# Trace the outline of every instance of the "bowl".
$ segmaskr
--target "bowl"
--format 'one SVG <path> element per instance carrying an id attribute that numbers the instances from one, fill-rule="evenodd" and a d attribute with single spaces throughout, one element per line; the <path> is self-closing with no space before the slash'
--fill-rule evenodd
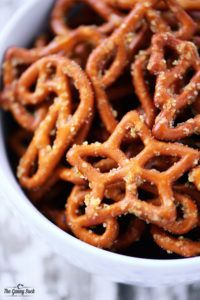
<path id="1" fill-rule="evenodd" d="M 17 211 L 29 226 L 34 229 L 40 234 L 41 238 L 47 241 L 50 248 L 55 250 L 58 254 L 64 257 L 71 263 L 89 272 L 99 275 L 117 282 L 132 284 L 143 286 L 157 286 L 190 283 L 200 279 L 200 257 L 169 260 L 149 259 L 130 257 L 99 249 L 89 245 L 66 233 L 52 223 L 46 218 L 35 208 L 24 194 L 16 180 L 9 163 L 4 140 L 3 121 L 3 115 L 1 112 L 0 119 L 0 190 L 2 194 L 1 201 L 5 205 L 9 203 L 13 210 Z M 41 1 L 39 0 L 28 0 L 22 8 L 18 10 L 7 26 L 0 35 L 0 61 L 2 61 L 6 49 L 10 46 L 27 46 L 33 38 L 39 32 L 46 22 L 48 15 L 54 1 L 50 0 Z"/>

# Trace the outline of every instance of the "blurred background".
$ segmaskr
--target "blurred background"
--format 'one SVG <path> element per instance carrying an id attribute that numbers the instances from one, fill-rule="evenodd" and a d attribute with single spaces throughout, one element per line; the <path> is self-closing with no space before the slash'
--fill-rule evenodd
<path id="1" fill-rule="evenodd" d="M 200 282 L 189 286 L 177 286 L 169 287 L 147 288 L 117 284 L 96 276 L 91 275 L 71 265 L 58 255 L 52 251 L 50 245 L 48 245 L 29 228 L 10 206 L 8 199 L 4 199 L 0 191 L 0 300 L 9 298 L 4 295 L 4 289 L 15 286 L 18 284 L 23 284 L 34 289 L 35 293 L 30 298 L 34 300 L 131 300 L 200 300 Z M 0 33 L 18 9 L 28 0 L 0 0 Z M 18 296 L 17 300 L 24 299 L 24 297 Z"/>

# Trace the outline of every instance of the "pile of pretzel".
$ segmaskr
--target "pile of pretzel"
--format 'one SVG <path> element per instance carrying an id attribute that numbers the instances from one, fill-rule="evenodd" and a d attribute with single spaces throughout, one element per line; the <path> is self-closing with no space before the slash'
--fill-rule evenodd
<path id="1" fill-rule="evenodd" d="M 148 233 L 157 245 L 168 252 L 187 257 L 200 254 L 200 242 L 194 233 L 200 226 L 200 143 L 198 139 L 200 132 L 200 60 L 198 52 L 200 48 L 200 1 L 183 0 L 57 0 L 50 17 L 50 30 L 38 37 L 30 49 L 13 47 L 7 50 L 2 68 L 3 78 L 3 86 L 0 96 L 0 104 L 2 108 L 9 111 L 15 120 L 8 140 L 12 156 L 18 161 L 17 178 L 31 200 L 43 213 L 62 229 L 73 234 L 78 238 L 94 246 L 115 251 L 134 247 L 134 243 L 143 239 L 144 232 Z"/>

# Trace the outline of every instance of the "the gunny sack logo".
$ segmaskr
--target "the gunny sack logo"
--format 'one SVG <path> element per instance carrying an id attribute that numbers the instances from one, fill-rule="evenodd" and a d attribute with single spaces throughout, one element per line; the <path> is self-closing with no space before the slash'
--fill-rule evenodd
<path id="1" fill-rule="evenodd" d="M 8 287 L 4 288 L 4 295 L 9 296 L 17 297 L 18 296 L 22 296 L 20 297 L 25 296 L 23 297 L 33 296 L 35 293 L 35 289 L 31 287 L 24 286 L 24 285 L 20 283 L 15 286 L 13 287 Z"/>

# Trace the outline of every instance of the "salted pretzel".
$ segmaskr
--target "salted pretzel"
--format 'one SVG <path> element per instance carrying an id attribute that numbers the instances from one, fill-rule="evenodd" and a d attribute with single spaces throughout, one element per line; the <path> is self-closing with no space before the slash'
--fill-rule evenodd
<path id="1" fill-rule="evenodd" d="M 66 208 L 66 218 L 68 226 L 70 227 L 72 231 L 77 237 L 86 242 L 97 247 L 110 249 L 109 248 L 113 247 L 115 249 L 120 249 L 129 245 L 133 243 L 139 239 L 143 231 L 144 227 L 144 223 L 140 220 L 136 218 L 132 221 L 131 225 L 126 233 L 125 239 L 122 239 L 119 233 L 119 225 L 117 219 L 111 216 L 104 219 L 102 218 L 100 222 L 95 222 L 94 218 L 89 218 L 84 212 L 80 213 L 80 208 L 84 206 L 85 197 L 89 191 L 82 186 L 75 186 L 72 191 L 67 201 Z M 101 234 L 96 234 L 92 229 L 101 224 L 105 231 Z M 111 197 L 115 201 L 115 197 Z"/>
<path id="2" fill-rule="evenodd" d="M 49 64 L 55 67 L 55 82 L 54 87 L 52 86 L 57 97 L 54 99 L 54 103 L 50 107 L 47 115 L 36 131 L 32 140 L 26 152 L 22 157 L 18 169 L 18 177 L 22 185 L 28 189 L 32 189 L 42 185 L 50 175 L 67 149 L 69 147 L 80 128 L 89 118 L 93 108 L 93 95 L 90 84 L 86 76 L 77 64 L 69 59 L 57 56 L 50 56 L 42 59 L 35 64 L 31 66 L 31 71 L 27 70 L 27 79 L 29 84 L 34 83 L 37 75 L 37 65 Z M 69 79 L 73 80 L 80 94 L 80 103 L 75 112 L 71 115 L 72 100 L 70 94 Z M 56 132 L 55 137 L 51 145 L 50 134 L 55 127 Z M 37 164 L 36 172 L 32 174 L 30 173 L 33 163 Z"/>
<path id="3" fill-rule="evenodd" d="M 4 88 L 0 96 L 0 103 L 6 110 L 10 110 L 14 116 L 16 120 L 21 126 L 30 131 L 34 131 L 38 126 L 45 116 L 47 112 L 49 106 L 46 102 L 39 105 L 31 105 L 31 109 L 35 111 L 33 115 L 33 113 L 29 112 L 28 108 L 30 105 L 22 105 L 23 99 L 22 100 L 23 93 L 18 92 L 18 88 L 16 96 L 16 85 L 18 86 L 22 85 L 17 83 L 20 77 L 18 74 L 18 70 L 22 67 L 26 66 L 26 68 L 42 57 L 47 56 L 51 54 L 55 54 L 59 53 L 63 55 L 72 56 L 77 45 L 80 44 L 89 44 L 93 47 L 97 46 L 103 38 L 103 37 L 94 27 L 90 26 L 91 27 L 82 26 L 77 29 L 70 34 L 66 37 L 62 37 L 55 39 L 46 46 L 33 49 L 29 50 L 22 48 L 10 48 L 7 52 L 5 57 L 3 77 L 4 81 Z M 79 61 L 81 64 L 84 63 L 81 59 Z"/>
<path id="4" fill-rule="evenodd" d="M 105 33 L 110 31 L 120 24 L 120 23 L 122 19 L 122 15 L 103 1 L 87 0 L 78 1 L 74 0 L 58 0 L 56 3 L 52 12 L 51 19 L 51 27 L 54 33 L 58 35 L 65 35 L 72 31 L 65 21 L 66 15 L 67 13 L 71 8 L 79 3 L 85 4 L 92 8 L 99 16 L 104 19 L 106 23 L 98 27 L 98 31 Z M 90 18 L 92 16 L 90 15 L 86 17 Z"/>
<path id="5" fill-rule="evenodd" d="M 105 90 L 119 77 L 128 63 L 130 58 L 139 46 L 143 40 L 146 32 L 146 28 L 144 25 L 135 36 L 134 32 L 137 30 L 142 18 L 144 17 L 146 10 L 153 6 L 157 1 L 140 1 L 135 7 L 124 19 L 122 24 L 113 33 L 110 37 L 109 37 L 94 50 L 90 56 L 86 68 L 95 90 L 98 109 L 106 129 L 111 133 L 117 125 L 117 121 L 113 114 L 112 108 Z M 112 59 L 110 67 L 106 70 L 106 64 Z"/>
<path id="6" fill-rule="evenodd" d="M 161 109 L 161 113 L 157 116 L 153 130 L 153 133 L 156 138 L 166 140 L 177 140 L 191 135 L 198 132 L 199 122 L 199 116 L 198 115 L 191 119 L 176 126 L 173 126 L 177 113 L 184 109 L 188 105 L 194 102 L 198 95 L 199 89 L 200 71 L 199 73 L 200 61 L 196 48 L 193 43 L 179 40 L 169 33 L 166 33 L 160 34 L 154 36 L 152 44 L 152 52 L 148 66 L 148 68 L 153 74 L 157 76 L 154 98 L 155 105 Z M 172 66 L 168 67 L 165 59 L 164 58 L 164 48 L 167 46 L 177 52 L 179 56 L 177 60 L 170 62 Z M 195 72 L 195 73 L 188 83 L 184 86 L 179 88 L 178 84 L 191 67 Z"/>
<path id="7" fill-rule="evenodd" d="M 145 117 L 145 121 L 147 125 L 151 128 L 153 125 L 155 119 L 156 113 L 156 108 L 153 101 L 153 98 L 150 92 L 149 86 L 146 80 L 145 79 L 145 74 L 144 74 L 146 67 L 148 63 L 148 59 L 150 54 L 150 50 L 146 50 L 139 53 L 135 61 L 131 66 L 133 83 L 135 90 L 136 93 L 141 103 L 142 110 Z"/>
<path id="8" fill-rule="evenodd" d="M 136 21 L 135 14 L 138 18 L 137 22 L 146 16 L 150 24 L 154 24 L 154 30 L 161 32 L 170 30 L 168 26 L 155 10 L 150 9 L 156 3 L 149 4 L 148 10 L 145 8 L 146 2 L 140 1 L 124 20 L 123 24 L 102 44 L 93 51 L 89 58 L 87 66 L 87 71 L 93 83 L 95 90 L 97 103 L 99 112 L 107 130 L 111 133 L 117 124 L 116 118 L 113 114 L 112 106 L 109 102 L 108 96 L 106 90 L 121 74 L 125 66 L 129 61 L 129 53 L 127 46 L 122 44 L 123 39 L 125 44 L 129 35 L 128 42 L 134 41 L 134 49 L 144 38 L 146 31 L 145 27 L 141 29 L 134 39 L 132 40 L 131 36 L 138 25 Z M 176 35 L 184 39 L 187 38 L 193 34 L 195 30 L 195 24 L 188 14 L 183 10 L 173 1 L 166 1 L 171 11 L 173 11 L 178 20 L 182 25 L 176 33 Z M 106 70 L 106 63 L 109 59 L 113 60 L 108 70 Z M 142 97 L 142 104 L 149 102 L 149 105 L 154 106 L 148 100 L 144 101 L 144 97 Z M 131 27 L 131 18 L 134 22 L 131 29 Z M 147 123 L 150 123 L 149 116 L 147 118 Z M 151 123 L 153 122 L 153 117 L 151 114 Z"/>
<path id="9" fill-rule="evenodd" d="M 19 124 L 21 126 L 25 129 L 29 131 L 34 131 L 38 126 L 41 121 L 45 116 L 47 112 L 48 108 L 48 104 L 47 103 L 39 105 L 40 106 L 31 107 L 31 111 L 29 111 L 28 107 L 23 106 L 20 102 L 17 101 L 16 96 L 16 92 L 15 90 L 17 81 L 20 76 L 18 68 L 16 67 L 20 64 L 23 69 L 25 65 L 32 63 L 33 61 L 32 57 L 28 56 L 22 58 L 21 55 L 17 55 L 17 57 L 13 57 L 13 50 L 8 50 L 5 56 L 5 60 L 3 64 L 3 89 L 0 94 L 0 103 L 2 107 L 6 110 L 10 110 L 13 115 L 15 119 Z"/>
<path id="10" fill-rule="evenodd" d="M 154 225 L 151 229 L 151 233 L 154 240 L 161 248 L 165 250 L 169 253 L 175 253 L 182 256 L 187 257 L 195 256 L 200 254 L 200 242 L 196 241 L 194 241 L 181 235 L 181 236 L 176 237 L 172 236 L 160 228 Z"/>
<path id="11" fill-rule="evenodd" d="M 176 221 L 169 223 L 161 227 L 169 232 L 170 232 L 174 234 L 184 234 L 190 231 L 198 225 L 198 211 L 197 206 L 193 200 L 185 194 L 180 194 L 176 192 L 175 194 L 174 192 L 175 201 L 176 205 L 180 205 L 183 216 L 180 218 L 178 215 Z M 159 203 L 158 199 L 154 200 L 153 199 L 153 203 Z"/>
<path id="12" fill-rule="evenodd" d="M 102 144 L 96 144 L 75 146 L 68 152 L 67 157 L 68 161 L 74 166 L 87 178 L 90 183 L 91 188 L 91 192 L 87 197 L 87 207 L 86 211 L 89 216 L 93 216 L 93 220 L 101 219 L 102 215 L 107 216 L 112 215 L 113 217 L 119 215 L 129 212 L 134 214 L 140 218 L 152 223 L 166 224 L 175 220 L 176 216 L 176 211 L 171 184 L 189 169 L 198 163 L 199 156 L 198 151 L 182 145 L 167 143 L 167 144 L 154 140 L 150 132 L 136 111 L 127 113 L 108 140 Z M 106 187 L 111 183 L 125 181 L 126 188 L 125 197 L 120 201 L 114 204 L 109 205 L 107 208 L 103 208 L 101 204 Z M 139 136 L 146 147 L 136 156 L 130 159 L 120 150 L 120 145 L 128 129 L 133 136 Z M 161 205 L 157 206 L 140 200 L 137 196 L 137 188 L 143 181 L 147 181 L 156 185 Z M 181 159 L 164 172 L 160 172 L 154 169 L 149 170 L 144 167 L 148 160 L 155 156 L 164 155 L 173 155 Z M 118 168 L 115 168 L 106 173 L 102 173 L 97 170 L 85 159 L 90 156 L 95 157 L 102 156 L 111 158 L 118 164 Z"/>

